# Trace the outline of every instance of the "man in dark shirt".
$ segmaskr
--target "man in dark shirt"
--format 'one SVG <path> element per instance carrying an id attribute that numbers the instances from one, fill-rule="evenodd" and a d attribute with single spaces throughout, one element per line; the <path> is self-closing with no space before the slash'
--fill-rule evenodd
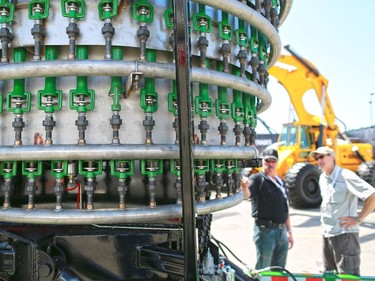
<path id="1" fill-rule="evenodd" d="M 263 163 L 263 171 L 252 175 L 251 178 L 243 177 L 241 181 L 241 187 L 244 193 L 244 199 L 250 198 L 252 206 L 252 216 L 255 218 L 253 239 L 256 246 L 256 252 L 257 260 L 255 269 L 261 269 L 272 266 L 277 266 L 285 268 L 288 250 L 292 248 L 294 243 L 292 235 L 289 213 L 289 209 L 287 197 L 287 192 L 284 186 L 283 181 L 276 173 L 276 169 L 278 162 L 278 152 L 273 149 L 267 149 L 262 153 Z"/>

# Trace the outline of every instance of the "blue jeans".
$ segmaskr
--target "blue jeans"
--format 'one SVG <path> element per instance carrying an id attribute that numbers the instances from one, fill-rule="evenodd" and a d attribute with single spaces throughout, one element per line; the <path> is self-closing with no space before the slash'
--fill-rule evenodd
<path id="1" fill-rule="evenodd" d="M 286 226 L 282 229 L 278 228 L 269 228 L 261 227 L 255 224 L 254 225 L 254 230 L 253 239 L 256 246 L 256 254 L 257 260 L 256 264 L 255 269 L 262 269 L 271 266 L 279 266 L 285 268 L 287 257 L 288 250 L 289 246 L 289 241 L 287 237 Z"/>

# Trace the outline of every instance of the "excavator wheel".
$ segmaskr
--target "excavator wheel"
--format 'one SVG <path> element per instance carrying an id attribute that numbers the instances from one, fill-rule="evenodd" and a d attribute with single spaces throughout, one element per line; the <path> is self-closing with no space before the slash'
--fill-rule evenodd
<path id="1" fill-rule="evenodd" d="M 319 185 L 319 180 L 320 172 L 317 166 L 309 164 L 303 163 L 295 163 L 287 173 L 285 179 L 285 185 L 288 190 L 289 194 L 289 199 L 292 206 L 298 208 L 314 208 L 319 206 L 321 202 L 321 197 Z"/>
<path id="2" fill-rule="evenodd" d="M 375 161 L 369 161 L 361 164 L 358 169 L 358 175 L 364 180 L 370 184 L 374 187 L 375 187 Z"/>

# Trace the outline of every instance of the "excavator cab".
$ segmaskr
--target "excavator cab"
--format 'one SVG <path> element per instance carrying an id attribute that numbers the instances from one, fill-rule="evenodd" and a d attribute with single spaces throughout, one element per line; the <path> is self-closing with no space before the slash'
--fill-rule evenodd
<path id="1" fill-rule="evenodd" d="M 310 126 L 302 125 L 295 123 L 288 123 L 283 125 L 281 133 L 279 137 L 279 140 L 280 146 L 283 145 L 289 146 L 298 144 L 301 149 L 311 149 L 314 144 L 314 141 L 313 136 L 311 133 L 311 128 Z"/>
<path id="2" fill-rule="evenodd" d="M 311 131 L 311 127 L 294 122 L 295 123 L 288 123 L 283 125 L 282 130 L 277 143 L 277 149 L 280 155 L 280 159 L 278 169 L 278 173 L 284 178 L 291 166 L 292 165 L 297 162 L 311 162 L 311 159 L 309 157 L 310 152 L 316 148 L 315 143 Z"/>
<path id="3" fill-rule="evenodd" d="M 314 132 L 317 130 L 310 126 L 295 122 L 293 123 L 288 123 L 283 125 L 282 130 L 279 136 L 278 142 L 273 145 L 276 150 L 277 148 L 279 155 L 279 161 L 277 169 L 278 173 L 284 180 L 288 189 L 290 200 L 294 207 L 306 208 L 315 207 L 319 205 L 321 201 L 320 191 L 318 183 L 320 172 L 318 168 L 314 163 L 314 159 L 309 156 L 311 151 L 315 150 L 316 144 L 314 136 Z"/>

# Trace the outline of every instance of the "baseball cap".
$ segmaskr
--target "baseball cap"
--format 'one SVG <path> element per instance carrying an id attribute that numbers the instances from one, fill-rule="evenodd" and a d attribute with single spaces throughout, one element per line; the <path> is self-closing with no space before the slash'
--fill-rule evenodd
<path id="1" fill-rule="evenodd" d="M 310 153 L 310 157 L 315 158 L 316 154 L 329 155 L 335 155 L 335 154 L 334 150 L 326 146 L 322 146 L 324 147 L 319 147 L 317 150 L 313 151 Z"/>
<path id="2" fill-rule="evenodd" d="M 273 149 L 267 149 L 263 151 L 261 155 L 263 159 L 264 160 L 273 158 L 272 159 L 278 160 L 278 154 L 277 150 Z"/>

